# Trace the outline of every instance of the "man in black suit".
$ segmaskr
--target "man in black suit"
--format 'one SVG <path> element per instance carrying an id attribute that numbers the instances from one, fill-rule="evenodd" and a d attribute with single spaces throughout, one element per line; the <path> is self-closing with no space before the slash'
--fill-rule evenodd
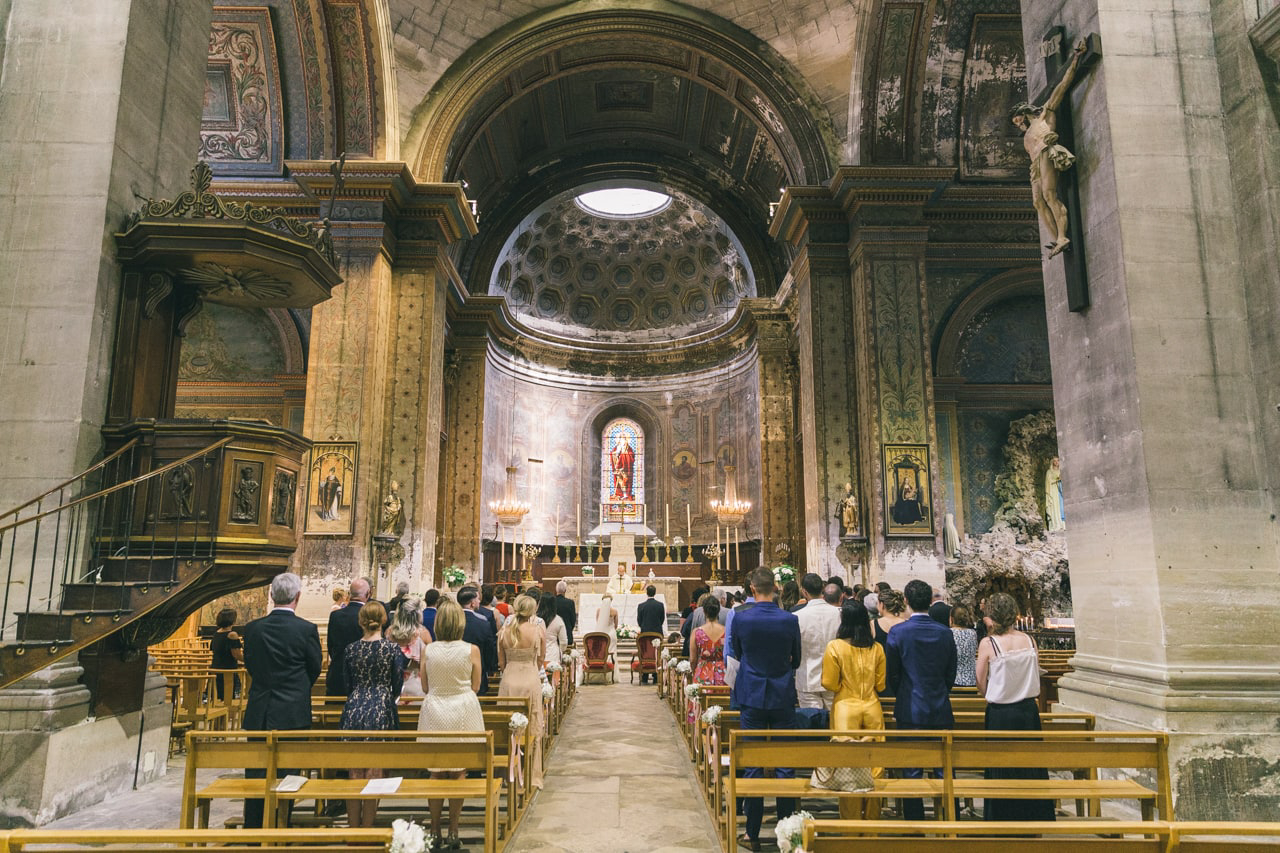
<path id="1" fill-rule="evenodd" d="M 637 608 L 637 623 L 641 633 L 658 633 L 665 637 L 666 617 L 664 605 L 656 600 L 656 587 L 651 584 L 646 587 L 647 598 Z M 646 683 L 646 679 L 651 678 L 656 685 L 657 674 L 642 674 L 640 679 L 642 685 Z"/>
<path id="2" fill-rule="evenodd" d="M 574 642 L 574 632 L 577 617 L 575 604 L 572 599 L 567 597 L 567 583 L 561 579 L 557 584 L 555 590 L 555 602 L 556 612 L 561 618 L 565 625 L 568 645 L 572 646 Z"/>
<path id="3" fill-rule="evenodd" d="M 295 615 L 302 587 L 301 579 L 295 573 L 282 573 L 273 579 L 269 590 L 273 608 L 266 616 L 251 622 L 243 629 L 244 664 L 251 680 L 243 724 L 246 730 L 256 731 L 309 729 L 311 725 L 311 688 L 320 674 L 322 661 L 321 647 L 316 625 Z M 245 799 L 244 812 L 245 828 L 261 828 L 263 819 L 263 799 Z M 265 771 L 248 769 L 245 778 L 265 778 Z M 278 775 L 286 775 L 288 771 L 281 770 Z"/>
<path id="4" fill-rule="evenodd" d="M 462 640 L 477 646 L 481 651 L 482 672 L 481 685 L 476 695 L 485 695 L 488 691 L 488 674 L 498 672 L 497 638 L 491 621 L 478 611 L 479 591 L 473 586 L 466 586 L 458 591 L 457 600 L 467 616 Z"/>
<path id="5" fill-rule="evenodd" d="M 326 677 L 326 695 L 346 697 L 349 691 L 345 683 L 343 663 L 345 650 L 348 645 L 361 639 L 364 633 L 358 622 L 360 610 L 369 598 L 371 586 L 365 578 L 357 578 L 351 582 L 349 590 L 349 601 L 346 606 L 331 612 L 328 623 L 327 634 L 327 648 L 329 656 L 329 666 Z"/>

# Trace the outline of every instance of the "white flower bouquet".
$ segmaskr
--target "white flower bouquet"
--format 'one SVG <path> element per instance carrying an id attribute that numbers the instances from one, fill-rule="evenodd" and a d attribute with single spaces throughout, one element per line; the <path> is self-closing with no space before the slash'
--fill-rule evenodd
<path id="1" fill-rule="evenodd" d="M 664 648 L 661 653 L 661 660 L 665 662 L 669 660 L 672 656 L 671 654 L 671 650 Z"/>
<path id="2" fill-rule="evenodd" d="M 689 673 L 691 670 L 691 663 L 687 660 L 680 660 L 676 667 L 677 672 L 685 674 Z"/>
<path id="3" fill-rule="evenodd" d="M 512 732 L 517 734 L 523 732 L 527 727 L 529 723 L 528 717 L 522 713 L 518 712 L 513 712 L 509 722 L 509 727 Z"/>
<path id="4" fill-rule="evenodd" d="M 635 629 L 630 626 L 622 626 L 617 629 L 616 636 L 620 639 L 630 639 L 635 637 L 637 629 Z"/>
<path id="5" fill-rule="evenodd" d="M 428 853 L 432 848 L 432 841 L 427 837 L 423 827 L 412 820 L 395 819 L 392 823 L 392 837 L 390 848 L 391 853 Z"/>
<path id="6" fill-rule="evenodd" d="M 552 698 L 555 694 L 555 688 L 550 684 L 543 683 L 541 690 L 541 694 L 544 700 Z"/>
<path id="7" fill-rule="evenodd" d="M 558 672 L 562 670 L 562 666 L 559 662 L 552 661 L 548 662 L 545 668 L 547 672 Z"/>
<path id="8" fill-rule="evenodd" d="M 722 713 L 723 707 L 719 705 L 710 705 L 707 709 L 701 716 L 702 723 L 709 725 L 714 725 Z"/>
<path id="9" fill-rule="evenodd" d="M 570 651 L 571 652 L 566 652 L 562 655 L 561 662 L 563 666 L 570 666 L 578 653 Z"/>
<path id="10" fill-rule="evenodd" d="M 698 684 L 690 684 L 685 686 L 684 691 L 687 698 L 694 699 L 703 694 L 702 685 Z"/>
<path id="11" fill-rule="evenodd" d="M 461 586 L 466 580 L 465 572 L 459 567 L 455 565 L 448 565 L 442 571 L 442 576 L 447 586 L 452 587 Z"/>
<path id="12" fill-rule="evenodd" d="M 781 564 L 773 568 L 775 582 L 780 586 L 790 581 L 795 580 L 795 568 L 787 564 Z"/>
<path id="13" fill-rule="evenodd" d="M 778 840 L 778 845 L 781 853 L 801 853 L 802 833 L 804 821 L 812 819 L 812 815 L 805 811 L 797 811 L 790 816 L 778 821 L 775 832 Z"/>

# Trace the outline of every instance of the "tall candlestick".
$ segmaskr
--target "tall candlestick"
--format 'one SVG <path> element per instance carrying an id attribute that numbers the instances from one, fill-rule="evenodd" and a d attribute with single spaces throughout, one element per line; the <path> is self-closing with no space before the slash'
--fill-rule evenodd
<path id="1" fill-rule="evenodd" d="M 642 526 L 647 525 L 647 504 L 642 504 Z"/>
<path id="2" fill-rule="evenodd" d="M 669 541 L 670 537 L 670 521 L 669 502 L 665 506 L 665 516 L 664 535 Z"/>
<path id="3" fill-rule="evenodd" d="M 692 544 L 691 527 L 691 507 L 689 503 L 686 504 L 687 540 Z"/>
<path id="4" fill-rule="evenodd" d="M 736 560 L 738 567 L 740 573 L 741 570 L 740 538 L 739 530 L 735 525 L 734 532 L 734 543 Z"/>
<path id="5" fill-rule="evenodd" d="M 581 502 L 578 502 L 577 507 L 576 530 L 576 538 L 580 543 L 581 537 Z"/>

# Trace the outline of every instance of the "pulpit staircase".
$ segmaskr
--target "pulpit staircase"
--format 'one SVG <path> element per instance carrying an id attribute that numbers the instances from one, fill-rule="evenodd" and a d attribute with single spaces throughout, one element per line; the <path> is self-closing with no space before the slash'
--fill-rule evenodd
<path id="1" fill-rule="evenodd" d="M 217 538 L 208 498 L 217 495 L 223 473 L 222 452 L 235 438 L 226 436 L 197 451 L 139 474 L 138 467 L 149 467 L 150 457 L 135 437 L 83 473 L 0 516 L 0 571 L 6 578 L 0 615 L 0 688 L 10 684 L 119 631 L 133 629 L 136 647 L 153 640 L 138 631 L 140 621 L 162 609 L 169 612 L 169 632 L 176 628 L 184 615 L 209 597 L 196 592 L 215 565 Z"/>

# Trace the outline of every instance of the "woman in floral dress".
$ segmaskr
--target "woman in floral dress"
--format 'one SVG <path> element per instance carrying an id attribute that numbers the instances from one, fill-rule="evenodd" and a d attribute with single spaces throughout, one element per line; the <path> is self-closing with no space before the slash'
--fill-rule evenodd
<path id="1" fill-rule="evenodd" d="M 719 623 L 718 618 L 721 607 L 719 600 L 713 595 L 705 594 L 699 602 L 707 621 L 693 631 L 691 649 L 692 683 L 707 685 L 725 685 L 724 642 L 725 628 Z M 696 710 L 696 703 L 691 702 L 689 714 L 691 724 Z"/>
<path id="2" fill-rule="evenodd" d="M 349 644 L 344 652 L 344 667 L 346 682 L 350 689 L 341 717 L 340 728 L 344 730 L 369 731 L 394 730 L 398 728 L 397 701 L 403 682 L 406 659 L 397 645 L 382 639 L 381 630 L 387 615 L 381 603 L 370 601 L 362 607 L 358 616 L 358 622 L 364 633 L 361 641 Z M 377 809 L 378 800 L 347 800 L 349 826 L 354 827 L 372 827 Z M 350 769 L 351 778 L 379 778 L 383 774 L 380 768 Z"/>

